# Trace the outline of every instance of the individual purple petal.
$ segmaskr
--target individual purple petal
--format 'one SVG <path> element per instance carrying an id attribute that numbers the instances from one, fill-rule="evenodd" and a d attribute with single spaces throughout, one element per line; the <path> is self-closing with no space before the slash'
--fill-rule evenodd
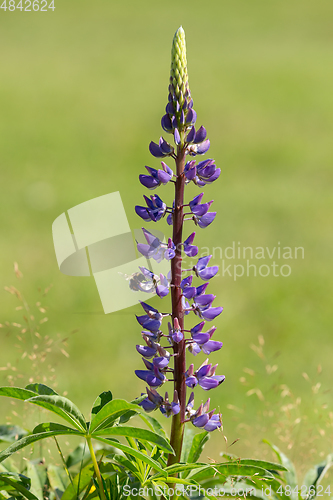
<path id="1" fill-rule="evenodd" d="M 192 143 L 195 137 L 196 131 L 195 132 L 195 127 L 193 126 L 190 130 L 186 137 L 186 143 Z"/>
<path id="2" fill-rule="evenodd" d="M 210 306 L 216 297 L 215 295 L 211 294 L 202 294 L 196 297 L 195 298 L 195 303 L 200 306 L 204 307 L 205 306 Z"/>
<path id="3" fill-rule="evenodd" d="M 222 342 L 209 340 L 202 346 L 202 349 L 205 354 L 208 355 L 212 352 L 214 352 L 222 348 L 223 344 Z"/>
<path id="4" fill-rule="evenodd" d="M 176 144 L 179 145 L 181 142 L 180 134 L 179 133 L 178 128 L 175 128 L 174 133 L 174 139 Z"/>
<path id="5" fill-rule="evenodd" d="M 172 402 L 171 405 L 171 411 L 173 415 L 175 415 L 179 413 L 180 411 L 180 407 L 179 403 L 176 403 Z"/>
<path id="6" fill-rule="evenodd" d="M 206 138 L 207 134 L 206 129 L 202 126 L 201 126 L 196 133 L 194 141 L 195 144 L 202 143 Z"/>
<path id="7" fill-rule="evenodd" d="M 206 413 L 202 415 L 197 417 L 192 421 L 193 425 L 200 428 L 205 426 L 209 420 L 209 417 Z"/>
<path id="8" fill-rule="evenodd" d="M 166 221 L 167 220 L 168 225 L 172 225 L 173 224 L 173 220 L 171 212 L 167 217 Z"/>
<path id="9" fill-rule="evenodd" d="M 146 399 L 145 399 L 139 403 L 139 407 L 140 405 L 145 411 L 149 413 L 150 412 L 156 409 L 157 405 L 149 400 L 147 397 Z"/>
<path id="10" fill-rule="evenodd" d="M 191 333 L 192 335 L 197 333 L 201 332 L 205 324 L 205 321 L 202 321 L 202 322 L 198 324 L 191 329 Z"/>
<path id="11" fill-rule="evenodd" d="M 145 244 L 138 243 L 137 246 L 137 250 L 144 256 L 148 258 L 150 254 L 150 249 L 151 247 L 149 245 Z"/>
<path id="12" fill-rule="evenodd" d="M 205 320 L 210 321 L 214 319 L 220 314 L 222 313 L 223 309 L 222 307 L 209 307 L 209 308 L 203 311 L 201 311 L 201 315 Z"/>
<path id="13" fill-rule="evenodd" d="M 169 174 L 162 170 L 158 170 L 158 179 L 160 182 L 161 183 L 166 184 L 171 180 L 171 176 Z"/>
<path id="14" fill-rule="evenodd" d="M 202 270 L 206 267 L 210 260 L 212 256 L 210 255 L 211 256 L 207 256 L 201 257 L 199 258 L 197 263 L 195 267 L 196 267 L 197 271 L 201 271 Z"/>
<path id="15" fill-rule="evenodd" d="M 186 118 L 186 124 L 190 125 L 194 125 L 196 121 L 197 115 L 193 108 L 190 108 L 187 113 Z"/>
<path id="16" fill-rule="evenodd" d="M 203 295 L 201 294 L 205 293 L 205 291 L 207 288 L 209 284 L 208 282 L 206 283 L 205 283 L 196 288 L 196 296 Z"/>
<path id="17" fill-rule="evenodd" d="M 216 172 L 210 177 L 208 181 L 205 182 L 210 183 L 211 183 L 216 180 L 219 176 L 221 172 L 221 170 L 222 169 L 218 168 L 214 171 Z"/>
<path id="18" fill-rule="evenodd" d="M 208 267 L 198 272 L 199 277 L 204 280 L 208 280 L 215 276 L 217 273 L 219 269 L 219 267 L 217 266 L 211 266 L 213 267 Z"/>
<path id="19" fill-rule="evenodd" d="M 204 377 L 199 380 L 199 384 L 202 389 L 207 390 L 209 390 L 218 387 L 219 383 L 217 380 L 212 377 Z"/>
<path id="20" fill-rule="evenodd" d="M 168 115 L 173 115 L 175 110 L 174 111 L 174 107 L 172 101 L 168 102 L 168 103 L 166 107 L 166 113 L 170 114 Z"/>
<path id="21" fill-rule="evenodd" d="M 196 376 L 198 379 L 199 381 L 202 377 L 206 377 L 209 373 L 211 369 L 212 365 L 210 364 L 203 364 L 196 372 Z"/>
<path id="22" fill-rule="evenodd" d="M 173 177 L 173 171 L 165 162 L 161 161 L 161 164 L 164 171 L 169 174 L 170 177 Z"/>
<path id="23" fill-rule="evenodd" d="M 165 368 L 168 364 L 169 363 L 169 359 L 165 357 L 155 357 L 153 360 L 153 364 L 159 369 L 161 369 Z"/>
<path id="24" fill-rule="evenodd" d="M 187 346 L 189 351 L 195 356 L 201 352 L 201 349 L 199 345 L 195 342 L 189 342 Z"/>
<path id="25" fill-rule="evenodd" d="M 172 122 L 170 118 L 169 114 L 165 114 L 162 118 L 161 121 L 161 125 L 164 130 L 169 133 L 172 133 L 173 128 L 172 126 Z M 167 108 L 171 104 L 172 108 L 173 107 L 171 103 L 168 103 Z"/>
<path id="26" fill-rule="evenodd" d="M 161 157 L 165 156 L 165 153 L 163 153 L 159 146 L 160 145 L 158 145 L 152 141 L 151 141 L 149 145 L 149 150 L 151 154 L 155 157 Z"/>
<path id="27" fill-rule="evenodd" d="M 158 387 L 162 385 L 164 381 L 165 377 L 161 374 L 161 377 L 154 375 L 156 374 L 151 371 L 141 370 L 135 370 L 135 373 L 137 377 L 146 382 L 149 386 L 154 387 Z"/>
<path id="28" fill-rule="evenodd" d="M 151 217 L 147 208 L 145 207 L 139 206 L 135 206 L 135 212 L 143 219 L 147 221 L 150 221 L 151 219 Z"/>
<path id="29" fill-rule="evenodd" d="M 210 146 L 210 142 L 207 138 L 207 140 L 199 144 L 198 145 L 196 149 L 196 153 L 199 154 L 204 154 L 209 150 Z"/>
<path id="30" fill-rule="evenodd" d="M 219 420 L 219 416 L 217 415 L 213 415 L 213 417 L 209 419 L 209 420 L 205 426 L 204 425 L 204 430 L 211 432 L 221 427 L 221 423 Z"/>
<path id="31" fill-rule="evenodd" d="M 156 352 L 156 348 L 150 347 L 148 346 L 136 345 L 136 348 L 139 354 L 140 354 L 146 358 L 150 358 L 154 356 Z"/>
<path id="32" fill-rule="evenodd" d="M 186 382 L 185 382 L 188 387 L 193 388 L 198 384 L 198 381 L 196 377 L 194 376 L 190 376 L 186 378 Z"/>
<path id="33" fill-rule="evenodd" d="M 140 174 L 139 177 L 141 184 L 149 189 L 153 189 L 160 185 L 160 184 L 159 180 L 154 178 L 154 177 L 148 175 Z"/>
<path id="34" fill-rule="evenodd" d="M 191 299 L 196 296 L 196 288 L 194 287 L 186 287 L 183 291 L 183 296 L 190 300 Z"/>
<path id="35" fill-rule="evenodd" d="M 143 315 L 145 316 L 136 316 L 137 320 L 142 327 L 152 332 L 158 332 L 160 329 L 162 321 L 160 320 L 155 319 L 151 319 L 148 315 Z"/>
<path id="36" fill-rule="evenodd" d="M 201 345 L 209 342 L 210 337 L 208 333 L 194 333 L 193 335 L 192 333 L 192 338 L 197 344 Z M 213 342 L 212 340 L 211 342 Z"/>
<path id="37" fill-rule="evenodd" d="M 167 141 L 165 141 L 163 137 L 160 137 L 159 143 L 159 147 L 162 153 L 164 153 L 164 155 L 168 155 L 172 153 L 173 153 L 174 149 Z"/>
<path id="38" fill-rule="evenodd" d="M 201 228 L 205 228 L 213 222 L 215 218 L 216 214 L 216 212 L 209 212 L 202 216 L 203 217 L 198 218 L 197 223 Z"/>
<path id="39" fill-rule="evenodd" d="M 212 203 L 206 203 L 204 204 L 200 204 L 195 206 L 191 209 L 193 214 L 197 217 L 199 217 L 198 218 L 200 222 L 201 217 L 205 215 L 208 211 L 211 204 Z"/>

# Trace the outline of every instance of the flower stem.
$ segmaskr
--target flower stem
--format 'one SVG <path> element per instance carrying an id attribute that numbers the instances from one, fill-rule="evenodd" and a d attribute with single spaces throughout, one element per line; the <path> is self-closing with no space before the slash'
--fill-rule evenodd
<path id="1" fill-rule="evenodd" d="M 182 291 L 180 287 L 182 279 L 182 251 L 181 249 L 183 222 L 184 188 L 185 184 L 184 168 L 185 164 L 185 148 L 182 146 L 178 146 L 176 161 L 177 175 L 175 186 L 175 204 L 173 220 L 173 241 L 176 248 L 174 257 L 171 262 L 171 284 L 172 312 L 172 319 L 178 318 L 180 329 L 184 330 L 184 313 L 182 305 Z M 185 373 L 186 369 L 185 350 L 185 339 L 180 342 L 174 344 L 174 353 L 176 354 L 174 364 L 174 389 L 177 391 L 180 404 L 180 412 L 172 417 L 172 422 L 170 442 L 175 451 L 175 455 L 169 455 L 168 460 L 168 465 L 178 463 L 180 459 L 182 447 L 184 427 L 186 400 L 186 396 Z"/>
<path id="2" fill-rule="evenodd" d="M 98 484 L 99 485 L 100 495 L 101 500 L 106 500 L 106 496 L 105 495 L 103 482 L 95 454 L 90 436 L 86 436 L 86 439 L 90 453 L 94 468 Z"/>

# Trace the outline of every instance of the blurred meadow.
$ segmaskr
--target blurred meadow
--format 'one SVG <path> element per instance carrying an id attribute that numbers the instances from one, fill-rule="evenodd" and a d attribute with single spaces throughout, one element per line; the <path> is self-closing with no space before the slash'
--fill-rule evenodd
<path id="1" fill-rule="evenodd" d="M 205 125 L 212 145 L 209 154 L 223 171 L 219 180 L 205 190 L 205 200 L 215 199 L 213 207 L 218 213 L 213 226 L 197 232 L 197 244 L 202 247 L 265 247 L 304 247 L 304 258 L 291 259 L 253 259 L 250 264 L 290 265 L 291 276 L 245 276 L 236 278 L 225 273 L 212 281 L 211 287 L 224 311 L 216 321 L 215 339 L 224 341 L 224 348 L 210 357 L 227 379 L 219 389 L 208 394 L 223 414 L 224 435 L 216 433 L 203 454 L 218 461 L 221 450 L 244 456 L 267 456 L 263 438 L 271 439 L 295 461 L 301 471 L 333 450 L 332 339 L 332 237 L 333 34 L 332 27 L 333 5 L 331 0 L 228 1 L 190 2 L 55 0 L 55 12 L 0 12 L 1 77 L 0 82 L 0 172 L 1 179 L 0 342 L 0 382 L 26 385 L 30 378 L 56 376 L 57 387 L 87 412 L 91 403 L 100 392 L 111 389 L 115 397 L 136 398 L 145 388 L 132 371 L 142 365 L 134 345 L 140 342 L 140 328 L 135 319 L 139 306 L 105 316 L 93 278 L 65 276 L 59 272 L 54 252 L 51 227 L 55 218 L 71 207 L 104 194 L 120 191 L 131 229 L 142 227 L 133 205 L 141 203 L 145 190 L 137 180 L 145 165 L 158 168 L 159 162 L 149 154 L 148 143 L 161 135 L 160 120 L 166 104 L 172 36 L 181 24 L 186 31 L 189 80 L 199 125 Z M 29 313 L 39 325 L 39 339 L 20 332 L 25 328 L 18 298 L 3 287 L 15 286 L 33 307 Z M 2 401 L 0 407 L 1 423 L 9 413 L 13 422 L 19 421 L 22 404 L 14 406 Z M 173 201 L 170 185 L 157 193 L 168 202 Z M 35 363 L 22 353 L 40 352 L 49 348 L 46 359 L 36 354 Z M 237 257 L 225 261 L 226 266 L 246 263 Z M 13 261 L 17 262 L 24 277 L 15 277 Z M 196 402 L 208 395 L 199 388 L 196 393 Z M 194 186 L 188 186 L 188 196 L 199 194 Z M 165 221 L 153 228 L 168 232 Z M 213 263 L 223 265 L 218 251 Z M 150 303 L 159 308 L 157 297 Z M 46 297 L 42 292 L 52 284 Z"/>

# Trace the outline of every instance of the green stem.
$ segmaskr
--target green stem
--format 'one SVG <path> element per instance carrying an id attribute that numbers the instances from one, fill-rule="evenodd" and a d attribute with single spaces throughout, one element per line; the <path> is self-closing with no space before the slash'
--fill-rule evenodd
<path id="1" fill-rule="evenodd" d="M 100 496 L 101 500 L 106 500 L 106 496 L 105 495 L 103 482 L 100 471 L 97 461 L 95 453 L 93 448 L 92 441 L 90 436 L 86 436 L 86 439 L 90 453 L 94 468 L 96 476 L 100 491 Z"/>

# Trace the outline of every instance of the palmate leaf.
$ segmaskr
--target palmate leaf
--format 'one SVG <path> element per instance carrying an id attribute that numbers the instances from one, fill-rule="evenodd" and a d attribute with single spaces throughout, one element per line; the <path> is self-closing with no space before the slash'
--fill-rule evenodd
<path id="1" fill-rule="evenodd" d="M 113 425 L 116 419 L 127 412 L 128 410 L 132 410 L 138 413 L 144 411 L 137 405 L 129 403 L 127 401 L 120 399 L 114 399 L 101 408 L 98 414 L 92 415 L 92 419 L 89 430 L 91 434 L 97 429 L 101 429 Z"/>
<path id="2" fill-rule="evenodd" d="M 84 435 L 83 433 L 78 431 L 75 429 L 64 426 L 60 424 L 46 423 L 38 425 L 34 430 L 34 433 L 23 438 L 17 441 L 7 448 L 0 453 L 0 463 L 17 451 L 29 445 L 46 438 L 55 436 L 60 435 L 76 435 L 80 436 Z"/>
<path id="3" fill-rule="evenodd" d="M 141 452 L 136 449 L 131 447 L 112 440 L 106 439 L 99 436 L 94 436 L 94 439 L 103 442 L 112 446 L 122 451 L 126 454 L 133 456 L 139 459 L 159 472 L 164 476 L 167 475 L 158 463 L 147 455 Z"/>
<path id="4" fill-rule="evenodd" d="M 25 389 L 14 387 L 0 387 L 0 396 L 10 397 L 26 401 L 45 408 L 60 416 L 68 422 L 75 426 L 79 430 L 86 430 L 86 422 L 80 410 L 68 399 L 58 395 L 50 388 L 41 384 L 31 384 Z M 34 387 L 34 391 L 30 389 Z"/>
<path id="5" fill-rule="evenodd" d="M 42 407 L 47 409 L 60 416 L 69 422 L 79 430 L 86 431 L 87 427 L 85 419 L 83 415 L 77 406 L 68 399 L 62 396 L 54 395 L 40 395 L 29 398 L 27 401 L 31 403 Z"/>
<path id="6" fill-rule="evenodd" d="M 162 449 L 167 453 L 175 454 L 174 453 L 173 449 L 169 443 L 165 438 L 158 434 L 149 430 L 145 429 L 138 428 L 126 426 L 115 426 L 115 427 L 104 429 L 98 429 L 90 434 L 94 439 L 98 436 L 124 436 L 133 438 L 137 439 L 141 441 L 147 441 L 154 444 L 158 446 Z"/>
<path id="7" fill-rule="evenodd" d="M 20 492 L 23 496 L 29 500 L 39 500 L 36 496 L 28 490 L 31 483 L 29 478 L 22 475 L 11 473 L 0 473 L 0 490 L 10 491 L 15 491 Z"/>
<path id="8" fill-rule="evenodd" d="M 110 402 L 113 398 L 111 391 L 104 391 L 97 397 L 94 403 L 91 412 L 92 416 L 93 415 L 97 414 L 106 404 Z"/>

